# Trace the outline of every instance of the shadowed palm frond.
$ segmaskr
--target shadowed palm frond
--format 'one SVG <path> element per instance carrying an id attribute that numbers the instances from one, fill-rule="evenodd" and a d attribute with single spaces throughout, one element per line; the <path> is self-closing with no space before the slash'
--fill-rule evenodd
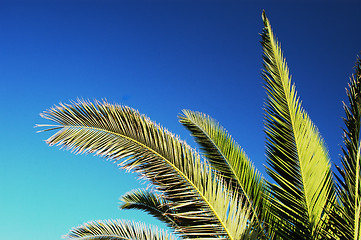
<path id="1" fill-rule="evenodd" d="M 323 234 L 324 227 L 322 219 L 326 218 L 325 213 L 326 208 L 334 197 L 334 187 L 328 154 L 318 130 L 302 107 L 296 92 L 295 86 L 291 84 L 288 68 L 279 45 L 274 36 L 269 21 L 263 12 L 264 28 L 262 35 L 262 44 L 264 52 L 264 70 L 263 75 L 267 97 L 265 105 L 265 129 L 267 137 L 266 150 L 269 165 L 268 172 L 277 184 L 269 184 L 274 197 L 272 201 L 275 215 L 288 227 L 279 227 L 279 234 L 288 239 L 319 239 Z"/>
<path id="2" fill-rule="evenodd" d="M 361 146 L 360 142 L 361 108 L 361 59 L 358 59 L 355 68 L 356 72 L 352 75 L 347 93 L 349 101 L 349 107 L 344 103 L 344 108 L 346 115 L 344 119 L 346 127 L 344 130 L 344 143 L 342 163 L 343 168 L 338 167 L 341 178 L 336 176 L 339 182 L 338 190 L 341 206 L 338 206 L 335 218 L 336 223 L 335 224 L 341 239 L 361 239 L 361 163 L 360 154 Z"/>
<path id="3" fill-rule="evenodd" d="M 179 228 L 174 217 L 175 212 L 170 208 L 172 204 L 168 202 L 162 195 L 151 192 L 144 189 L 137 189 L 123 195 L 120 200 L 122 202 L 120 206 L 121 209 L 137 209 L 142 210 L 150 214 L 166 224 L 170 227 L 175 229 Z"/>
<path id="4" fill-rule="evenodd" d="M 253 219 L 250 215 L 250 210 L 248 206 L 242 206 L 238 193 L 229 191 L 220 179 L 197 154 L 185 143 L 143 115 L 130 108 L 107 103 L 78 101 L 69 105 L 61 104 L 42 114 L 43 117 L 59 124 L 57 125 L 46 125 L 50 130 L 57 129 L 56 133 L 47 140 L 48 145 L 61 145 L 78 153 L 87 152 L 113 159 L 116 163 L 121 159 L 125 160 L 119 164 L 125 169 L 137 172 L 154 184 L 168 202 L 172 202 L 171 210 L 175 210 L 174 219 L 177 219 L 178 230 L 182 236 L 189 238 L 218 238 L 241 239 L 251 233 L 251 228 Z"/>
<path id="5" fill-rule="evenodd" d="M 95 221 L 84 224 L 78 227 L 72 229 L 68 235 L 64 236 L 65 239 L 92 240 L 176 240 L 177 238 L 163 230 L 160 230 L 156 227 L 151 227 L 144 224 L 121 220 L 108 220 L 106 221 Z"/>
<path id="6" fill-rule="evenodd" d="M 262 199 L 262 195 L 264 192 L 264 181 L 261 175 L 254 166 L 243 150 L 232 138 L 229 134 L 216 120 L 205 114 L 188 110 L 183 110 L 183 115 L 179 116 L 180 121 L 190 132 L 200 146 L 204 155 L 209 161 L 214 169 L 223 176 L 227 183 L 240 191 L 247 203 L 252 208 L 254 216 L 257 221 L 259 230 L 263 228 L 261 219 L 263 206 Z"/>

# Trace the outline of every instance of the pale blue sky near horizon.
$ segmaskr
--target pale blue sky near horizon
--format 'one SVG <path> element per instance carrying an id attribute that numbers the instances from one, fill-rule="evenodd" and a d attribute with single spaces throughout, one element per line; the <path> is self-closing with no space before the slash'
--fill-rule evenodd
<path id="1" fill-rule="evenodd" d="M 35 124 L 49 123 L 38 114 L 60 102 L 66 103 L 77 98 L 107 100 L 137 109 L 196 147 L 189 134 L 178 122 L 177 117 L 183 108 L 200 111 L 208 114 L 219 121 L 242 147 L 260 171 L 264 173 L 265 156 L 263 124 L 263 103 L 265 96 L 261 75 L 262 63 L 262 52 L 259 35 L 263 26 L 261 14 L 264 9 L 281 44 L 294 81 L 304 106 L 324 138 L 333 162 L 338 163 L 342 141 L 343 115 L 342 102 L 347 100 L 345 92 L 357 56 L 361 50 L 361 1 L 295 1 L 291 4 L 286 1 L 205 1 L 172 0 L 100 1 L 41 1 L 12 1 L 0 0 L 0 98 L 2 135 L 0 139 L 0 225 L 1 239 L 18 240 L 22 239 L 37 240 L 60 239 L 71 228 L 91 220 L 123 218 L 154 224 L 159 222 L 137 211 L 119 211 L 118 204 L 121 195 L 135 188 L 148 186 L 138 184 L 136 175 L 126 173 L 104 159 L 90 155 L 76 155 L 56 147 L 48 147 L 44 142 L 51 133 L 36 133 Z"/>

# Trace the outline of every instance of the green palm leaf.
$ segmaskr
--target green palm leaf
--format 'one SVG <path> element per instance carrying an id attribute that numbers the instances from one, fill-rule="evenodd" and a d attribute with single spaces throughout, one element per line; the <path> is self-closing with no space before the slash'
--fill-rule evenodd
<path id="1" fill-rule="evenodd" d="M 145 224 L 121 220 L 109 220 L 105 221 L 95 221 L 83 224 L 83 225 L 72 229 L 68 235 L 63 237 L 67 239 L 90 240 L 175 240 L 176 238 L 170 234 L 166 232 L 155 227 L 146 226 Z"/>
<path id="2" fill-rule="evenodd" d="M 94 104 L 89 102 L 79 101 L 70 105 L 61 104 L 42 114 L 43 117 L 59 124 L 57 125 L 47 125 L 49 130 L 56 129 L 60 130 L 47 140 L 48 145 L 61 145 L 78 153 L 87 152 L 113 159 L 116 163 L 121 159 L 126 159 L 119 164 L 125 169 L 137 172 L 156 185 L 158 190 L 163 193 L 166 200 L 174 204 L 170 207 L 176 212 L 174 216 L 179 227 L 178 231 L 186 238 L 218 238 L 241 239 L 251 233 L 252 217 L 250 217 L 250 209 L 246 206 L 242 206 L 237 192 L 231 192 L 208 166 L 206 162 L 202 162 L 200 156 L 192 150 L 189 146 L 169 132 L 131 108 L 97 102 Z"/>
<path id="3" fill-rule="evenodd" d="M 322 219 L 326 218 L 325 210 L 334 195 L 334 187 L 328 154 L 318 130 L 302 107 L 296 92 L 295 87 L 291 82 L 287 65 L 283 57 L 279 44 L 275 39 L 269 21 L 263 12 L 264 28 L 262 35 L 262 44 L 264 52 L 264 68 L 263 77 L 266 83 L 265 87 L 267 92 L 265 121 L 267 138 L 266 150 L 269 165 L 268 172 L 277 184 L 270 184 L 274 198 L 272 202 L 275 209 L 274 213 L 285 227 L 279 227 L 279 234 L 288 239 L 319 239 L 323 233 L 324 228 Z"/>
<path id="4" fill-rule="evenodd" d="M 172 203 L 167 202 L 167 201 L 162 195 L 151 192 L 144 189 L 138 189 L 127 193 L 123 195 L 120 199 L 122 203 L 120 206 L 121 209 L 138 209 L 146 212 L 150 214 L 166 224 L 171 227 L 176 229 L 180 227 L 177 224 L 176 219 L 174 219 L 175 212 L 171 208 Z"/>
<path id="5" fill-rule="evenodd" d="M 191 133 L 195 138 L 196 142 L 201 146 L 204 155 L 209 161 L 214 169 L 221 174 L 228 183 L 232 185 L 241 192 L 247 202 L 251 207 L 255 218 L 258 219 L 258 228 L 262 229 L 263 227 L 260 219 L 262 215 L 263 204 L 262 201 L 262 195 L 264 192 L 264 181 L 260 174 L 249 159 L 241 147 L 236 143 L 225 129 L 217 122 L 209 116 L 205 114 L 188 110 L 183 110 L 183 115 L 179 116 L 180 121 Z"/>
<path id="6" fill-rule="evenodd" d="M 342 161 L 343 169 L 337 167 L 342 177 L 338 179 L 340 184 L 338 189 L 341 205 L 337 210 L 336 224 L 335 224 L 341 239 L 361 239 L 361 168 L 361 161 L 360 157 L 361 153 L 360 135 L 361 121 L 361 62 L 359 58 L 356 64 L 356 71 L 351 78 L 347 94 L 349 101 L 349 107 L 345 103 L 344 106 L 346 117 L 344 120 L 346 127 L 344 130 L 344 142 L 345 148 L 342 149 L 344 154 Z"/>

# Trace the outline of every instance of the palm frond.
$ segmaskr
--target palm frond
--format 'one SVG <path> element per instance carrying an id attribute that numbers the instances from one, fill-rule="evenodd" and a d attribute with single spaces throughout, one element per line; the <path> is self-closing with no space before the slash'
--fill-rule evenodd
<path id="1" fill-rule="evenodd" d="M 344 104 L 344 108 L 346 115 L 344 119 L 346 127 L 344 130 L 344 143 L 342 163 L 343 168 L 337 167 L 342 178 L 335 176 L 339 179 L 338 193 L 341 205 L 336 213 L 336 227 L 342 239 L 361 239 L 361 165 L 360 152 L 361 148 L 360 139 L 361 117 L 361 59 L 358 59 L 355 68 L 355 74 L 352 75 L 347 93 L 349 101 L 349 105 Z"/>
<path id="2" fill-rule="evenodd" d="M 247 203 L 252 208 L 254 216 L 257 221 L 259 230 L 263 228 L 261 219 L 263 206 L 262 199 L 262 195 L 264 192 L 264 181 L 261 175 L 247 156 L 243 150 L 233 139 L 230 135 L 216 120 L 205 114 L 188 110 L 183 110 L 183 115 L 179 116 L 180 122 L 189 130 L 196 141 L 201 147 L 204 155 L 209 161 L 214 169 L 222 175 L 229 185 L 230 184 L 240 191 Z"/>
<path id="3" fill-rule="evenodd" d="M 291 229 L 279 228 L 288 239 L 319 239 L 325 227 L 322 225 L 326 207 L 334 197 L 334 188 L 328 153 L 318 130 L 302 107 L 294 86 L 291 82 L 288 69 L 279 45 L 274 36 L 269 21 L 263 12 L 264 27 L 262 39 L 264 66 L 263 77 L 266 83 L 265 87 L 267 94 L 265 106 L 265 124 L 267 139 L 266 151 L 269 165 L 268 172 L 277 184 L 269 184 L 275 197 L 272 201 L 276 215 L 280 215 L 280 219 L 287 220 L 283 223 Z"/>
<path id="4" fill-rule="evenodd" d="M 48 145 L 60 145 L 79 153 L 86 152 L 112 159 L 117 163 L 121 159 L 126 159 L 119 164 L 125 169 L 137 172 L 153 183 L 169 202 L 173 202 L 172 209 L 177 213 L 173 215 L 177 219 L 179 233 L 188 238 L 217 238 L 240 239 L 251 232 L 250 228 L 253 220 L 248 206 L 241 206 L 237 192 L 230 192 L 217 175 L 209 168 L 207 163 L 202 161 L 199 155 L 195 152 L 185 143 L 143 115 L 130 108 L 110 104 L 106 102 L 98 102 L 92 103 L 80 100 L 71 104 L 57 106 L 42 114 L 43 117 L 59 124 L 57 125 L 46 125 L 51 129 L 58 129 L 56 133 L 47 140 Z"/>
<path id="5" fill-rule="evenodd" d="M 92 240 L 176 240 L 176 237 L 170 234 L 163 230 L 160 230 L 156 227 L 151 227 L 146 225 L 142 223 L 138 223 L 122 220 L 108 220 L 106 221 L 95 221 L 87 223 L 72 229 L 68 235 L 64 236 L 65 239 Z"/>
<path id="6" fill-rule="evenodd" d="M 162 195 L 151 192 L 145 189 L 136 189 L 123 195 L 121 198 L 121 202 L 120 209 L 136 209 L 144 211 L 150 214 L 166 224 L 170 227 L 177 229 L 179 227 L 174 217 L 175 212 L 171 209 L 171 204 Z"/>

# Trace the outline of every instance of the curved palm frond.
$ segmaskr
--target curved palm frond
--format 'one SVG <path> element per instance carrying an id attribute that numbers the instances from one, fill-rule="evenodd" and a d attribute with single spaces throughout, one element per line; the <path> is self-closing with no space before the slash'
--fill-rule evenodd
<path id="1" fill-rule="evenodd" d="M 263 228 L 261 219 L 263 206 L 262 200 L 265 184 L 261 175 L 247 156 L 243 150 L 234 140 L 226 130 L 215 120 L 208 115 L 198 112 L 187 110 L 183 110 L 183 115 L 179 116 L 180 122 L 189 130 L 196 141 L 201 147 L 204 155 L 209 161 L 214 169 L 222 175 L 228 184 L 232 184 L 237 189 L 241 192 L 247 202 L 247 204 L 251 206 L 255 219 L 257 219 L 258 227 L 260 230 Z"/>
<path id="2" fill-rule="evenodd" d="M 265 105 L 265 129 L 267 137 L 266 149 L 268 162 L 271 168 L 266 169 L 277 184 L 269 184 L 275 198 L 271 201 L 276 214 L 288 228 L 281 227 L 279 234 L 288 239 L 319 239 L 323 233 L 324 228 L 322 219 L 326 218 L 325 213 L 326 208 L 334 197 L 334 188 L 328 153 L 318 130 L 302 107 L 296 92 L 295 86 L 291 84 L 288 68 L 279 45 L 274 36 L 269 21 L 263 11 L 264 29 L 262 35 L 262 39 L 264 66 L 263 77 L 266 83 L 265 88 L 267 92 L 267 97 Z"/>
<path id="3" fill-rule="evenodd" d="M 78 153 L 87 152 L 109 158 L 117 162 L 121 159 L 126 159 L 119 164 L 127 170 L 137 172 L 152 182 L 168 201 L 174 204 L 170 207 L 176 212 L 174 216 L 178 221 L 179 231 L 182 236 L 189 238 L 218 238 L 241 239 L 252 232 L 250 228 L 253 220 L 248 206 L 242 206 L 237 192 L 231 192 L 208 166 L 207 162 L 202 162 L 200 156 L 196 153 L 185 143 L 143 115 L 130 108 L 110 104 L 106 102 L 98 102 L 92 103 L 78 100 L 70 105 L 63 105 L 57 106 L 42 114 L 43 117 L 59 124 L 57 125 L 41 125 L 48 126 L 48 130 L 57 129 L 56 133 L 47 140 L 48 145 L 61 145 Z"/>
<path id="4" fill-rule="evenodd" d="M 342 178 L 335 176 L 339 179 L 338 193 L 341 204 L 337 210 L 336 223 L 335 224 L 341 239 L 361 239 L 361 157 L 360 159 L 361 151 L 360 135 L 361 121 L 361 59 L 358 59 L 355 68 L 355 74 L 352 75 L 347 93 L 349 101 L 349 107 L 344 103 L 344 109 L 347 117 L 344 120 L 346 127 L 344 130 L 344 142 L 345 148 L 342 148 L 343 152 L 342 164 L 343 168 L 337 167 Z"/>
<path id="5" fill-rule="evenodd" d="M 144 189 L 136 189 L 123 195 L 120 200 L 122 202 L 120 206 L 121 209 L 138 209 L 146 212 L 150 214 L 166 224 L 170 227 L 175 229 L 179 228 L 179 227 L 174 216 L 175 213 L 171 208 L 172 203 L 169 203 L 162 195 L 151 192 Z"/>
<path id="6" fill-rule="evenodd" d="M 68 235 L 64 236 L 65 239 L 92 240 L 175 240 L 177 238 L 163 230 L 160 230 L 156 227 L 151 227 L 146 225 L 142 223 L 138 223 L 122 220 L 108 220 L 106 221 L 93 221 L 82 225 L 72 229 Z"/>

